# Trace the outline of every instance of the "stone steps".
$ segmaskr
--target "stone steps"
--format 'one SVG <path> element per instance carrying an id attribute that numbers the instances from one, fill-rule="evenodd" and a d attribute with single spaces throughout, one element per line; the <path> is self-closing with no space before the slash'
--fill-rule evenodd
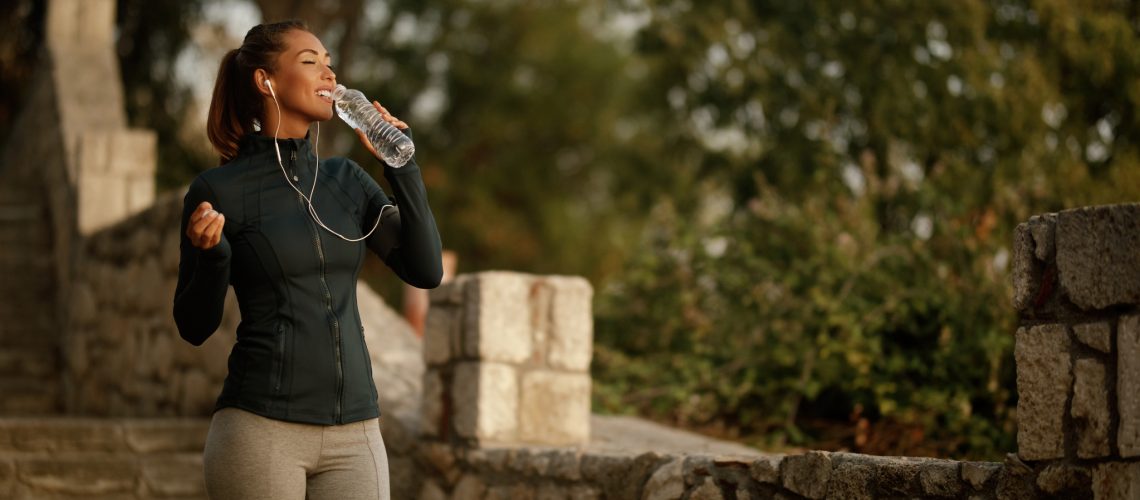
<path id="1" fill-rule="evenodd" d="M 29 418 L 0 418 L 0 498 L 22 499 L 43 498 L 205 498 L 201 452 L 209 425 L 209 419 L 135 419 L 63 417 Z"/>

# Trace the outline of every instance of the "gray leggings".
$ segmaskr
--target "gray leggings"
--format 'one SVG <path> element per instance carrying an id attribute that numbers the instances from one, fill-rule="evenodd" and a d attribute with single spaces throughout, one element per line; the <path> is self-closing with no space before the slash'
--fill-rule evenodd
<path id="1" fill-rule="evenodd" d="M 311 425 L 274 420 L 235 408 L 223 408 L 213 415 L 204 452 L 205 477 L 208 496 L 211 500 L 262 499 L 303 500 L 348 499 L 389 500 L 390 496 L 387 456 L 377 419 L 332 426 Z"/>

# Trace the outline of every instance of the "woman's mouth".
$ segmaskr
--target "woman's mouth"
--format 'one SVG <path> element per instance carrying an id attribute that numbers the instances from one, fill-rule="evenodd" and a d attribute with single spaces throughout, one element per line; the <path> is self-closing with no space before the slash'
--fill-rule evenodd
<path id="1" fill-rule="evenodd" d="M 334 102 L 331 96 L 331 90 L 327 89 L 321 89 L 316 92 L 316 96 L 320 97 L 328 103 L 331 104 Z"/>

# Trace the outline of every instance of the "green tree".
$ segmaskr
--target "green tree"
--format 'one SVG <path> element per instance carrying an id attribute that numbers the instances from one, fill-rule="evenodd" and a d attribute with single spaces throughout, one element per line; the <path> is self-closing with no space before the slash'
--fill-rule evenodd
<path id="1" fill-rule="evenodd" d="M 1013 226 L 1032 214 L 1074 206 L 1131 200 L 1137 195 L 1135 141 L 1136 17 L 1133 3 L 1043 1 L 821 2 L 761 1 L 693 5 L 683 1 L 648 1 L 628 8 L 647 8 L 650 19 L 637 45 L 659 87 L 654 91 L 680 118 L 659 135 L 675 139 L 673 148 L 700 153 L 668 155 L 670 171 L 696 168 L 693 185 L 660 204 L 656 229 L 645 237 L 625 275 L 599 300 L 598 403 L 618 411 L 634 408 L 689 425 L 716 424 L 732 432 L 765 435 L 768 441 L 803 444 L 822 437 L 804 431 L 816 417 L 848 422 L 854 430 L 862 419 L 916 429 L 929 438 L 897 452 L 990 456 L 1013 448 L 1012 314 L 1005 271 Z M 842 446 L 861 447 L 859 433 L 852 430 Z"/>

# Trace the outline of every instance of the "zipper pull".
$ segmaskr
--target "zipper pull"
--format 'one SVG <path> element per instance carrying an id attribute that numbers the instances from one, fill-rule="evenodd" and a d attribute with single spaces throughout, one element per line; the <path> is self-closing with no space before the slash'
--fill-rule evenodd
<path id="1" fill-rule="evenodd" d="M 299 182 L 299 179 L 295 172 L 296 156 L 296 151 L 295 149 L 290 152 L 291 170 L 293 170 L 293 178 L 294 182 Z"/>

